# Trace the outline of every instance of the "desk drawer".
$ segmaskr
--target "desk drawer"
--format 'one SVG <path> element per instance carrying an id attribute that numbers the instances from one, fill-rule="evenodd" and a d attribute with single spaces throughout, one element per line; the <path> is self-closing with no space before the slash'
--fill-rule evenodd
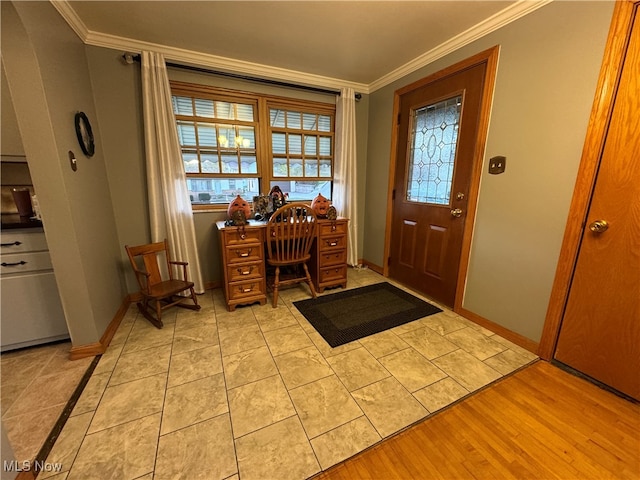
<path id="1" fill-rule="evenodd" d="M 227 246 L 248 243 L 262 243 L 263 241 L 262 231 L 258 229 L 245 229 L 244 231 L 238 228 L 232 228 L 223 230 L 224 240 L 223 244 Z"/>
<path id="2" fill-rule="evenodd" d="M 320 252 L 324 252 L 331 249 L 346 249 L 346 235 L 337 235 L 332 236 L 323 236 L 318 239 L 318 248 Z"/>
<path id="3" fill-rule="evenodd" d="M 319 260 L 319 264 L 320 268 L 333 265 L 340 265 L 346 263 L 346 249 L 335 251 L 326 251 L 318 253 Z"/>
<path id="4" fill-rule="evenodd" d="M 264 296 L 265 292 L 263 290 L 263 282 L 261 278 L 247 281 L 231 283 L 228 284 L 229 297 L 228 302 L 236 301 L 258 296 Z"/>
<path id="5" fill-rule="evenodd" d="M 264 276 L 264 262 L 254 262 L 256 263 L 235 264 L 226 266 L 228 282 L 245 281 L 255 279 L 262 279 Z"/>
<path id="6" fill-rule="evenodd" d="M 340 283 L 346 280 L 347 273 L 347 269 L 346 265 L 340 265 L 342 266 L 337 266 L 321 268 L 319 272 L 319 284 L 321 285 L 329 283 Z"/>
<path id="7" fill-rule="evenodd" d="M 36 252 L 9 254 L 4 254 L 0 256 L 0 273 L 4 275 L 16 273 L 23 273 L 36 271 L 49 270 L 53 269 L 50 257 L 49 252 L 45 251 L 46 252 Z"/>
<path id="8" fill-rule="evenodd" d="M 348 229 L 348 223 L 344 221 L 334 222 L 329 222 L 323 221 L 318 223 L 319 236 L 322 236 L 336 234 L 346 234 Z"/>
<path id="9" fill-rule="evenodd" d="M 263 243 L 244 243 L 233 246 L 226 246 L 226 256 L 228 265 L 240 263 L 260 262 L 263 258 Z"/>

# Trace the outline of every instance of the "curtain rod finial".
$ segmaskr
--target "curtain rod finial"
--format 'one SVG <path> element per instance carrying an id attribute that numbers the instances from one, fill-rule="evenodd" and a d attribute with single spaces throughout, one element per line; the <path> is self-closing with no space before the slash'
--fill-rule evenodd
<path id="1" fill-rule="evenodd" d="M 126 52 L 122 55 L 123 61 L 124 63 L 128 65 L 133 64 L 135 61 L 134 53 Z"/>

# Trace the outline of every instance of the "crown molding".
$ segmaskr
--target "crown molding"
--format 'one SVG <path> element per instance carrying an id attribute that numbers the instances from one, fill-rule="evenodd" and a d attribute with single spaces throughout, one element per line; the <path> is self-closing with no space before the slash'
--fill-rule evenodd
<path id="1" fill-rule="evenodd" d="M 350 87 L 363 94 L 369 94 L 389 84 L 508 24 L 548 4 L 554 0 L 520 0 L 485 20 L 369 84 L 360 83 L 255 63 L 158 44 L 91 31 L 87 27 L 77 15 L 67 0 L 50 0 L 50 2 L 85 44 L 136 53 L 146 50 L 162 53 L 169 60 L 190 65 L 210 68 L 233 73 L 237 73 L 312 86 L 339 90 L 344 87 Z"/>
<path id="2" fill-rule="evenodd" d="M 52 5 L 69 25 L 83 42 L 85 42 L 89 32 L 85 25 L 76 13 L 67 0 L 49 0 Z"/>
<path id="3" fill-rule="evenodd" d="M 371 93 L 425 66 L 468 44 L 548 4 L 554 0 L 520 0 L 474 26 L 396 69 L 368 85 L 368 89 Z"/>
<path id="4" fill-rule="evenodd" d="M 289 82 L 299 84 L 338 90 L 349 86 L 359 93 L 368 93 L 368 85 L 360 83 L 281 68 L 188 50 L 175 47 L 90 31 L 83 42 L 89 45 L 104 47 L 134 53 L 140 53 L 144 51 L 151 51 L 162 53 L 166 60 L 183 64 L 209 68 L 226 72 L 237 73 L 264 78 Z"/>

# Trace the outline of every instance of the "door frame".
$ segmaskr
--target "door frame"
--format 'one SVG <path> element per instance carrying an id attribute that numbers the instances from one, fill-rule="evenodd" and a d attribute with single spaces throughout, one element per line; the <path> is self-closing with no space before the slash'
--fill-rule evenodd
<path id="1" fill-rule="evenodd" d="M 631 0 L 616 1 L 604 54 L 579 167 L 551 293 L 542 334 L 537 353 L 543 359 L 549 361 L 553 359 L 568 298 L 574 271 L 577 262 L 581 240 L 606 138 L 606 134 L 612 113 L 631 31 L 635 9 L 640 7 L 640 2 Z"/>
<path id="2" fill-rule="evenodd" d="M 397 149 L 400 107 L 400 97 L 404 94 L 450 76 L 479 64 L 486 63 L 484 82 L 474 150 L 472 171 L 464 229 L 454 304 L 454 312 L 461 313 L 473 231 L 475 220 L 478 193 L 484 157 L 499 55 L 500 46 L 497 45 L 399 89 L 394 92 L 392 123 L 391 152 L 390 159 L 386 219 L 383 274 L 387 278 L 389 274 L 389 266 L 392 219 L 393 211 L 393 191 L 395 182 L 397 159 Z"/>

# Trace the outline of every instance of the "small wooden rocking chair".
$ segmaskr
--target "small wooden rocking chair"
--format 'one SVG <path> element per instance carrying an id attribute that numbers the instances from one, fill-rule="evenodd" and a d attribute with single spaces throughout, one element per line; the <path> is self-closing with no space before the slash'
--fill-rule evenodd
<path id="1" fill-rule="evenodd" d="M 196 310 L 200 310 L 194 290 L 194 283 L 187 280 L 187 262 L 172 261 L 166 238 L 163 242 L 154 243 L 136 246 L 125 246 L 133 269 L 136 275 L 143 301 L 137 303 L 138 308 L 142 315 L 158 328 L 162 328 L 162 310 L 174 306 Z M 183 280 L 173 278 L 173 266 L 182 266 L 182 274 Z M 190 298 L 178 296 L 178 294 L 189 290 L 193 305 L 181 303 Z M 166 261 L 166 274 L 164 279 L 160 265 Z M 153 315 L 150 307 L 151 302 L 155 302 L 155 316 Z"/>

